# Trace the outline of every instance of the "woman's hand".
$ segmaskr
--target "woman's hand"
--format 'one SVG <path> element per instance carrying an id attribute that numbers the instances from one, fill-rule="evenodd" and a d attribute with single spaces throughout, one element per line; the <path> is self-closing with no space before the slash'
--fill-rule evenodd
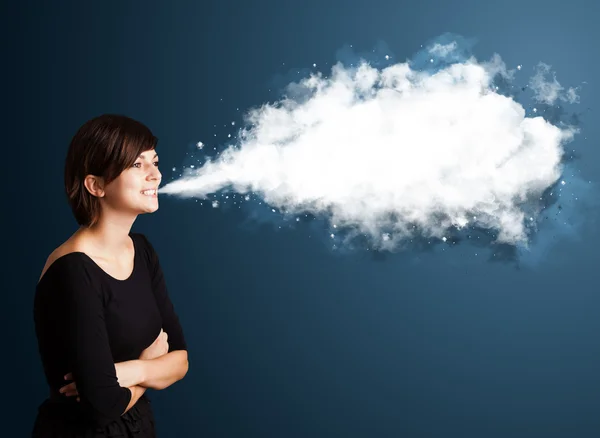
<path id="1" fill-rule="evenodd" d="M 138 360 L 132 360 L 115 364 L 116 373 L 118 380 L 119 386 L 126 388 L 139 385 L 143 380 L 143 374 L 142 363 Z"/>
<path id="2" fill-rule="evenodd" d="M 77 401 L 80 401 L 80 398 L 78 394 L 75 381 L 73 381 L 73 382 L 67 385 L 60 388 L 59 393 L 62 393 L 66 396 L 77 396 Z M 72 373 L 69 373 L 63 377 L 66 380 L 72 380 L 73 378 Z"/>
<path id="3" fill-rule="evenodd" d="M 120 387 L 130 387 L 136 385 L 141 381 L 139 367 L 132 365 L 132 361 L 114 364 Z M 152 344 L 142 352 L 139 358 L 141 360 L 151 360 L 162 356 L 169 352 L 168 334 L 161 329 L 160 333 Z M 66 396 L 77 396 L 77 401 L 81 401 L 76 386 L 76 382 L 74 381 L 63 387 L 58 391 Z M 64 380 L 74 380 L 71 372 L 64 376 Z"/>
<path id="4" fill-rule="evenodd" d="M 141 360 L 149 360 L 157 358 L 162 356 L 169 352 L 168 336 L 166 332 L 161 329 L 160 333 L 154 342 L 147 348 L 142 352 L 139 358 Z"/>

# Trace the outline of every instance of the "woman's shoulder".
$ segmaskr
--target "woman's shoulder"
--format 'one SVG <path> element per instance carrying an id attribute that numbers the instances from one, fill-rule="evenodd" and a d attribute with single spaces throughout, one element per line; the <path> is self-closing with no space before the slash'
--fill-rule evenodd
<path id="1" fill-rule="evenodd" d="M 147 238 L 145 234 L 137 232 L 136 233 L 132 232 L 130 234 L 131 237 L 137 245 L 139 245 L 142 249 L 150 254 L 154 253 L 154 249 L 148 238 Z"/>
<path id="2" fill-rule="evenodd" d="M 138 232 L 131 232 L 130 234 L 131 238 L 138 242 L 143 243 L 141 244 L 145 245 L 149 244 L 149 241 L 145 234 Z"/>
<path id="3" fill-rule="evenodd" d="M 158 256 L 153 245 L 144 233 L 135 233 L 131 232 L 130 235 L 135 242 L 136 248 L 140 249 L 142 254 L 149 264 L 151 268 L 154 268 L 158 262 Z"/>
<path id="4" fill-rule="evenodd" d="M 77 263 L 81 263 L 83 253 L 79 247 L 71 242 L 67 241 L 52 251 L 46 260 L 38 281 L 38 283 L 45 277 L 49 270 L 58 269 L 60 266 L 67 267 Z"/>

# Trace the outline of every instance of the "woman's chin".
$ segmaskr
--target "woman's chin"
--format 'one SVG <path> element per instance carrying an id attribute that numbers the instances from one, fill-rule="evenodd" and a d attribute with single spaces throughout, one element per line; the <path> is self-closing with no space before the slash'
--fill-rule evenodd
<path id="1" fill-rule="evenodd" d="M 140 214 L 146 214 L 153 213 L 157 211 L 159 207 L 157 203 L 155 206 L 147 206 L 144 208 L 140 209 L 139 215 Z"/>

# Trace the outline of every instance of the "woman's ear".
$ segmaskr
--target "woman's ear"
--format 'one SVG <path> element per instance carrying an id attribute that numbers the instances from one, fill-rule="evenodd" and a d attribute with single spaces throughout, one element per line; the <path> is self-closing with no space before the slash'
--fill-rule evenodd
<path id="1" fill-rule="evenodd" d="M 103 178 L 92 175 L 87 175 L 84 180 L 84 184 L 89 193 L 94 196 L 100 198 L 105 195 Z"/>

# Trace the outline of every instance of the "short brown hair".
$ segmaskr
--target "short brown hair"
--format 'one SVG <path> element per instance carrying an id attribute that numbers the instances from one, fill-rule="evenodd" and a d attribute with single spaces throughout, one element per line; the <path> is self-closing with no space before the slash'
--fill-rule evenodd
<path id="1" fill-rule="evenodd" d="M 92 175 L 102 177 L 106 185 L 115 179 L 126 169 L 132 166 L 142 152 L 154 149 L 157 143 L 157 139 L 145 125 L 128 117 L 120 115 L 105 114 L 92 119 L 83 124 L 74 136 L 70 144 L 65 161 L 64 178 L 65 189 L 69 204 L 78 224 L 87 227 L 94 225 L 98 220 L 100 213 L 100 201 L 86 189 L 84 182 L 87 175 Z"/>

